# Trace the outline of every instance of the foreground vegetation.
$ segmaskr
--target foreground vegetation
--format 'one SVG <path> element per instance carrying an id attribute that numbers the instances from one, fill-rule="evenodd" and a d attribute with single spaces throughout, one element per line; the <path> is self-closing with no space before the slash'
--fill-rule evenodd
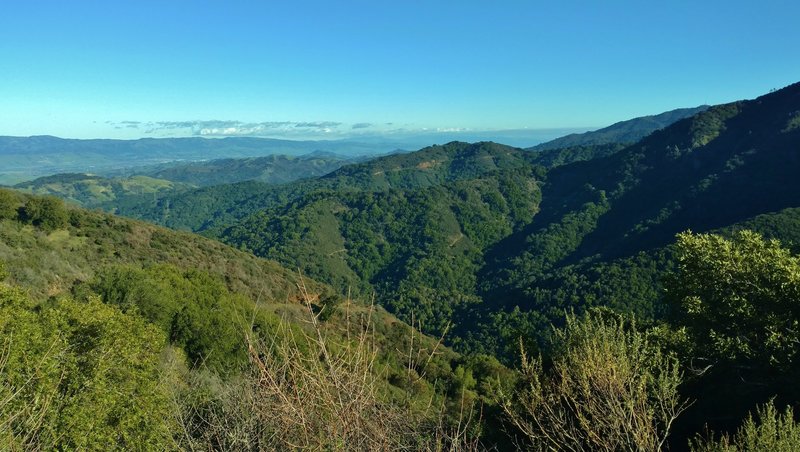
<path id="1" fill-rule="evenodd" d="M 24 290 L 26 282 L 0 283 L 0 330 L 3 340 L 0 367 L 0 439 L 3 449 L 109 449 L 317 450 L 471 450 L 514 447 L 535 450 L 660 450 L 691 447 L 696 450 L 790 450 L 800 446 L 791 408 L 800 398 L 792 382 L 800 376 L 796 328 L 800 320 L 800 259 L 776 241 L 744 229 L 730 236 L 683 233 L 674 245 L 677 267 L 665 284 L 664 302 L 672 308 L 667 322 L 651 322 L 602 308 L 568 316 L 563 327 L 552 327 L 546 343 L 530 354 L 524 337 L 517 338 L 522 356 L 511 371 L 489 356 L 462 357 L 369 305 L 350 302 L 301 277 L 294 280 L 297 301 L 279 303 L 232 291 L 222 277 L 176 264 L 108 263 L 57 293 Z M 68 208 L 56 200 L 2 193 L 17 209 L 5 209 L 4 228 L 47 237 L 70 230 L 70 217 L 100 215 Z M 2 269 L 3 279 L 20 272 Z"/>
<path id="2" fill-rule="evenodd" d="M 0 288 L 0 389 L 0 449 L 78 450 L 208 448 L 239 450 L 246 444 L 255 449 L 283 449 L 303 443 L 309 447 L 341 448 L 381 432 L 385 441 L 371 446 L 437 449 L 476 444 L 480 427 L 468 422 L 473 405 L 483 396 L 473 375 L 498 375 L 509 370 L 487 357 L 469 361 L 393 318 L 383 310 L 343 300 L 326 287 L 267 262 L 205 239 L 69 207 L 54 198 L 39 198 L 1 190 L 3 257 Z M 303 425 L 287 425 L 299 413 L 303 413 Z"/>

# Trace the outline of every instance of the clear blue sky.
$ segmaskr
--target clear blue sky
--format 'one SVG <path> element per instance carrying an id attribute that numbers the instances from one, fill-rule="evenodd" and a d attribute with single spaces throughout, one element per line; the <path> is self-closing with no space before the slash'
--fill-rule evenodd
<path id="1" fill-rule="evenodd" d="M 78 138 L 241 134 L 308 137 L 461 128 L 474 130 L 605 126 L 616 121 L 677 108 L 749 98 L 800 80 L 800 2 L 786 1 L 491 1 L 218 1 L 144 0 L 50 1 L 5 1 L 0 14 L 0 135 L 50 134 Z"/>

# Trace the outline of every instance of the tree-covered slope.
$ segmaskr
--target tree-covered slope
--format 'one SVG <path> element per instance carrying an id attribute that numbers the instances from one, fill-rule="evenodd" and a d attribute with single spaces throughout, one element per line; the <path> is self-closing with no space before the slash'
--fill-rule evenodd
<path id="1" fill-rule="evenodd" d="M 547 434 L 556 446 L 568 440 L 581 447 L 630 448 L 632 443 L 683 446 L 706 425 L 732 432 L 750 410 L 777 395 L 776 405 L 796 404 L 800 260 L 791 253 L 800 247 L 800 87 L 799 83 L 756 99 L 713 107 L 602 157 L 542 167 L 532 153 L 491 143 L 452 143 L 341 168 L 325 177 L 276 186 L 250 182 L 194 190 L 144 203 L 119 204 L 177 227 L 193 227 L 235 246 L 106 214 L 66 206 L 57 199 L 0 191 L 0 280 L 0 325 L 4 346 L 0 358 L 0 445 L 62 449 L 145 448 L 213 449 L 245 445 L 279 449 L 302 443 L 329 450 L 377 438 L 398 448 L 429 447 L 426 438 L 450 438 L 435 425 L 461 426 L 462 402 L 483 401 L 489 427 L 503 411 L 508 425 L 493 425 L 495 433 L 536 446 Z M 406 325 L 412 323 L 425 331 L 450 333 L 445 340 L 464 351 L 490 352 L 522 368 L 513 374 L 488 356 L 462 357 Z M 374 298 L 406 322 L 360 303 L 342 302 L 347 293 Z M 649 436 L 636 436 L 630 420 L 648 428 Z M 592 407 L 590 422 L 572 407 Z M 598 398 L 596 388 L 624 388 Z M 294 272 L 245 251 L 277 260 Z M 297 322 L 306 301 L 308 322 Z M 748 434 L 768 436 L 755 425 Z"/>
<path id="2" fill-rule="evenodd" d="M 299 268 L 313 277 L 367 296 L 375 291 L 379 303 L 392 309 L 404 319 L 421 321 L 428 331 L 442 333 L 457 307 L 479 301 L 475 296 L 477 284 L 475 274 L 482 264 L 482 253 L 486 248 L 529 222 L 538 209 L 539 193 L 533 166 L 490 173 L 480 178 L 459 180 L 419 189 L 391 189 L 383 191 L 321 190 L 304 195 L 282 206 L 264 210 L 226 228 L 207 231 L 230 244 L 279 261 L 291 268 Z"/>
<path id="3" fill-rule="evenodd" d="M 376 292 L 379 300 L 409 322 L 412 316 L 425 319 L 432 331 L 440 331 L 449 320 L 456 322 L 457 341 L 467 340 L 466 348 L 502 343 L 501 336 L 474 338 L 502 327 L 509 338 L 520 331 L 543 330 L 566 311 L 600 305 L 648 317 L 663 315 L 658 303 L 659 278 L 672 262 L 665 247 L 679 231 L 712 231 L 764 214 L 800 205 L 800 188 L 795 177 L 800 165 L 797 154 L 800 132 L 794 125 L 800 105 L 800 85 L 794 85 L 754 100 L 717 106 L 680 121 L 606 157 L 558 166 L 548 171 L 531 163 L 537 159 L 519 150 L 481 143 L 471 146 L 455 143 L 341 168 L 295 192 L 268 200 L 266 209 L 241 221 L 210 229 L 209 233 L 238 246 L 304 269 L 321 279 Z M 524 207 L 525 215 L 516 216 L 503 209 L 515 203 Z M 498 189 L 499 183 L 522 190 Z"/>
<path id="4" fill-rule="evenodd" d="M 549 168 L 565 165 L 571 163 L 609 156 L 627 147 L 629 143 L 607 143 L 609 144 L 585 145 L 579 145 L 561 148 L 549 149 L 535 152 L 534 162 Z"/>
<path id="5" fill-rule="evenodd" d="M 753 100 L 718 106 L 655 133 L 638 143 L 607 157 L 563 166 L 550 170 L 543 185 L 540 212 L 524 229 L 494 245 L 486 253 L 486 263 L 480 276 L 483 290 L 482 297 L 492 305 L 485 312 L 511 311 L 518 306 L 532 316 L 599 303 L 649 315 L 657 315 L 657 280 L 669 259 L 654 250 L 673 242 L 675 234 L 684 230 L 707 231 L 729 226 L 759 215 L 800 206 L 800 187 L 795 176 L 800 169 L 800 133 L 790 126 L 800 110 L 800 85 L 793 85 Z M 620 274 L 621 285 L 612 283 L 604 275 Z"/>
<path id="6" fill-rule="evenodd" d="M 489 142 L 473 143 L 454 142 L 439 146 L 433 146 L 411 153 L 385 156 L 357 164 L 347 165 L 322 177 L 275 186 L 252 181 L 204 188 L 155 199 L 151 196 L 130 197 L 123 202 L 113 202 L 102 206 L 121 215 L 146 220 L 174 228 L 200 231 L 239 220 L 259 210 L 285 204 L 307 193 L 325 189 L 340 191 L 382 191 L 394 188 L 422 188 L 447 182 L 474 178 L 500 170 L 529 167 L 533 154 L 520 149 Z"/>
<path id="7" fill-rule="evenodd" d="M 431 331 L 441 331 L 449 320 L 455 321 L 459 335 L 452 342 L 504 325 L 509 337 L 522 330 L 547 330 L 547 324 L 567 311 L 599 304 L 649 317 L 658 315 L 658 277 L 669 264 L 668 256 L 657 251 L 673 241 L 675 234 L 687 229 L 710 232 L 763 214 L 800 206 L 796 175 L 798 168 L 798 84 L 752 100 L 716 106 L 657 131 L 636 144 L 620 149 L 613 144 L 607 156 L 566 164 L 551 162 L 549 171 L 538 165 L 541 154 L 491 143 L 450 143 L 343 167 L 323 177 L 276 186 L 249 182 L 200 189 L 158 199 L 140 199 L 117 207 L 119 212 L 174 227 L 198 230 L 306 272 L 345 291 L 348 286 L 358 293 L 376 292 L 378 300 L 406 320 L 424 318 Z M 492 337 L 469 342 L 484 345 L 492 343 Z"/>
<path id="8" fill-rule="evenodd" d="M 319 152 L 300 156 L 279 155 L 245 158 L 232 158 L 193 162 L 177 162 L 149 167 L 125 169 L 122 173 L 147 176 L 187 184 L 198 187 L 226 184 L 252 180 L 273 184 L 281 184 L 301 179 L 314 178 L 324 175 L 358 159 L 344 157 L 329 153 Z"/>
<path id="9" fill-rule="evenodd" d="M 265 301 L 281 303 L 297 297 L 296 275 L 277 264 L 228 247 L 218 242 L 192 234 L 174 231 L 142 222 L 65 205 L 55 198 L 32 196 L 9 190 L 0 189 L 0 215 L 0 261 L 5 262 L 12 282 L 27 288 L 37 298 L 57 295 L 69 291 L 77 283 L 88 281 L 102 268 L 114 265 L 140 265 L 171 264 L 183 269 L 194 269 L 207 272 L 225 281 L 230 290 L 255 298 L 262 296 Z"/>
<path id="10" fill-rule="evenodd" d="M 0 449 L 87 449 L 85 450 L 235 448 L 250 442 L 272 441 L 270 449 L 286 447 L 315 428 L 335 435 L 338 428 L 304 425 L 290 434 L 292 419 L 266 416 L 266 408 L 279 410 L 276 391 L 292 392 L 293 385 L 313 383 L 321 392 L 307 393 L 279 408 L 342 424 L 342 416 L 358 416 L 359 422 L 393 426 L 382 435 L 394 444 L 427 442 L 459 422 L 459 409 L 487 396 L 479 381 L 508 371 L 490 357 L 465 359 L 368 302 L 344 300 L 329 287 L 276 264 L 209 239 L 103 213 L 81 210 L 53 197 L 38 197 L 0 188 L 0 420 Z M 290 429 L 278 436 L 254 424 Z M 341 443 L 342 437 L 319 436 L 321 444 Z M 275 386 L 265 388 L 262 371 L 271 373 Z M 292 375 L 280 372 L 292 365 Z"/>
<path id="11" fill-rule="evenodd" d="M 467 143 L 459 142 L 452 142 L 444 145 L 431 146 L 412 153 L 395 154 L 378 158 L 359 164 L 346 166 L 322 178 L 332 188 L 355 188 L 365 190 L 379 191 L 391 188 L 410 189 L 422 188 L 452 181 L 477 178 L 501 170 L 530 166 L 531 154 L 521 149 L 490 142 Z"/>
<path id="12" fill-rule="evenodd" d="M 548 174 L 548 183 L 545 187 L 542 220 L 565 213 L 563 200 L 568 199 L 575 203 L 589 200 L 593 193 L 605 192 L 612 206 L 582 243 L 573 259 L 596 255 L 618 255 L 671 242 L 675 233 L 687 228 L 706 230 L 721 227 L 755 215 L 800 204 L 800 191 L 795 177 L 800 161 L 798 154 L 799 131 L 788 128 L 800 106 L 800 85 L 793 85 L 754 100 L 718 106 L 655 133 L 641 142 L 607 158 L 558 168 Z"/>

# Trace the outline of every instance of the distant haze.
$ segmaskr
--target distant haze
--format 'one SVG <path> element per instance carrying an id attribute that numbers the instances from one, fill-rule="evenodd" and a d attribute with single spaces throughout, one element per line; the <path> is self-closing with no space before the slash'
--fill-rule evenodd
<path id="1" fill-rule="evenodd" d="M 284 140 L 248 137 L 206 138 L 197 137 L 126 140 L 93 139 L 89 140 L 65 139 L 49 136 L 17 137 L 0 137 L 0 184 L 13 184 L 51 174 L 72 172 L 106 174 L 116 170 L 183 160 L 194 161 L 227 158 L 245 158 L 279 154 L 296 156 L 319 152 L 327 152 L 345 157 L 378 155 L 399 151 L 411 151 L 433 144 L 441 144 L 453 141 L 494 141 L 520 147 L 534 145 L 581 129 L 550 129 L 546 130 L 463 131 L 440 132 L 436 131 L 387 135 L 365 135 L 349 140 Z"/>

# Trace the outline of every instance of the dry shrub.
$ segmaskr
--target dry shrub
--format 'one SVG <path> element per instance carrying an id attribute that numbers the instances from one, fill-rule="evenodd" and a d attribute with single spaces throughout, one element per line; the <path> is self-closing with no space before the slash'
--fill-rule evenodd
<path id="1" fill-rule="evenodd" d="M 467 433 L 472 431 L 471 409 L 464 407 L 458 423 L 454 427 L 445 422 L 444 403 L 432 397 L 423 409 L 402 403 L 388 396 L 385 370 L 379 361 L 373 326 L 372 309 L 358 319 L 354 334 L 327 334 L 311 304 L 313 298 L 300 283 L 307 313 L 308 328 L 298 328 L 285 320 L 262 339 L 248 334 L 247 343 L 252 370 L 238 381 L 226 384 L 206 374 L 205 387 L 220 395 L 215 402 L 189 412 L 183 410 L 187 449 L 239 450 L 476 450 L 479 444 Z"/>
<path id="2" fill-rule="evenodd" d="M 501 396 L 501 403 L 509 420 L 525 438 L 524 447 L 536 450 L 601 451 L 655 451 L 663 448 L 673 422 L 688 405 L 679 395 L 678 389 L 681 379 L 677 361 L 660 350 L 644 332 L 614 316 L 589 315 L 582 319 L 569 316 L 565 329 L 555 331 L 558 345 L 551 369 L 546 369 L 541 359 L 528 359 L 523 353 L 522 370 L 524 386 L 512 395 Z"/>

